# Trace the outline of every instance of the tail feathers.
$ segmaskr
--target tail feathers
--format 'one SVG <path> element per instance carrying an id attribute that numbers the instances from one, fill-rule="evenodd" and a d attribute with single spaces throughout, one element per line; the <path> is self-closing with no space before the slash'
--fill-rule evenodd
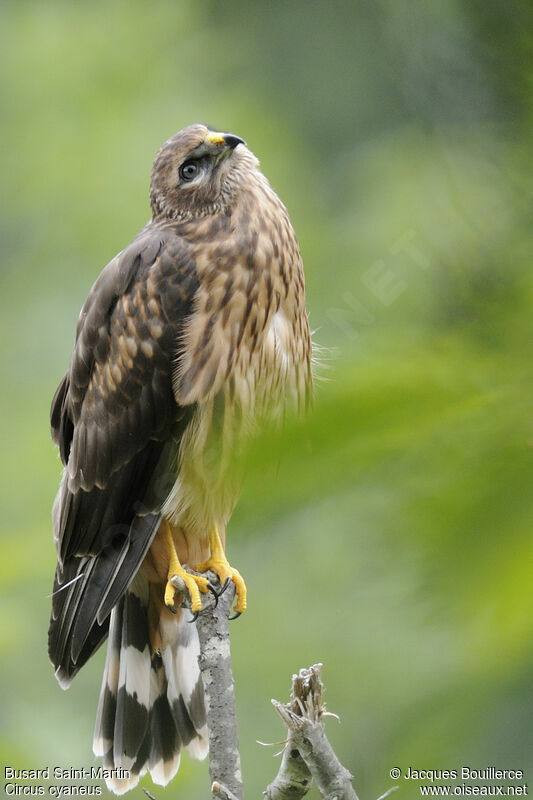
<path id="1" fill-rule="evenodd" d="M 194 758 L 204 758 L 208 750 L 203 688 L 198 665 L 199 644 L 195 626 L 176 619 L 167 624 L 162 639 L 167 644 L 161 655 L 151 652 L 147 614 L 149 595 L 147 581 L 138 575 L 111 614 L 109 640 L 94 735 L 93 748 L 95 755 L 103 757 L 107 787 L 117 794 L 122 794 L 137 785 L 140 776 L 149 770 L 154 783 L 165 786 L 179 769 L 182 745 Z"/>
<path id="2" fill-rule="evenodd" d="M 152 706 L 150 733 L 151 743 L 148 768 L 154 783 L 164 786 L 173 778 L 179 768 L 181 757 L 181 738 L 176 727 L 170 708 L 166 692 L 165 690 L 157 696 Z M 159 671 L 164 672 L 160 662 Z"/>
<path id="3" fill-rule="evenodd" d="M 190 756 L 199 759 L 204 759 L 208 751 L 208 737 L 204 699 L 204 692 L 198 665 L 200 651 L 197 631 L 195 626 L 180 619 L 174 645 L 163 651 L 162 656 L 167 682 L 167 698 L 178 731 L 185 749 Z M 191 669 L 191 663 L 195 664 L 195 669 Z"/>

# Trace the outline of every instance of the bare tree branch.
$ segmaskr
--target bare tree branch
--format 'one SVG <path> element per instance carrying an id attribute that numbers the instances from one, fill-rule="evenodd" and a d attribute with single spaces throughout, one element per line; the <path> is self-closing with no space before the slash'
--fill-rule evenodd
<path id="1" fill-rule="evenodd" d="M 212 782 L 212 795 L 219 800 L 243 800 L 243 789 L 238 740 L 234 689 L 228 627 L 228 618 L 231 610 L 234 594 L 234 587 L 232 583 L 219 598 L 218 605 L 204 601 L 205 611 L 201 612 L 196 622 L 200 643 L 200 652 L 199 663 L 204 686 L 209 735 L 209 769 Z M 217 579 L 209 573 L 212 584 L 217 586 Z"/>
<path id="2" fill-rule="evenodd" d="M 289 728 L 287 741 L 283 752 L 282 761 L 277 775 L 264 792 L 264 796 L 269 800 L 299 800 L 306 795 L 311 786 L 312 780 L 311 773 L 298 748 L 293 731 Z M 311 692 L 311 676 L 307 681 L 303 670 L 297 675 L 293 675 L 293 679 L 290 702 L 288 706 L 296 713 L 301 709 L 299 703 Z M 316 686 L 317 691 L 316 702 L 317 710 L 321 705 L 321 701 L 318 695 L 319 691 L 321 696 L 321 684 Z M 280 704 L 273 700 L 272 702 L 275 707 Z"/>
<path id="3" fill-rule="evenodd" d="M 272 699 L 273 704 L 288 728 L 288 736 L 278 774 L 263 794 L 266 800 L 299 800 L 308 793 L 313 779 L 324 800 L 359 800 L 352 786 L 352 776 L 338 760 L 325 734 L 322 719 L 327 714 L 322 703 L 321 663 L 293 675 L 290 701 L 286 705 Z M 243 788 L 238 741 L 234 690 L 228 624 L 228 620 L 234 597 L 234 588 L 231 584 L 216 602 L 205 597 L 203 610 L 196 621 L 200 642 L 199 663 L 204 686 L 209 737 L 211 792 L 214 800 L 243 800 Z M 214 586 L 218 585 L 216 577 L 210 573 L 210 581 Z"/>
<path id="4" fill-rule="evenodd" d="M 283 752 L 282 761 L 277 775 L 267 788 L 263 794 L 266 800 L 299 800 L 306 795 L 311 786 L 312 776 L 307 766 L 295 744 L 292 734 L 290 734 Z"/>
<path id="5" fill-rule="evenodd" d="M 394 791 L 398 790 L 399 786 L 395 785 L 397 786 L 393 786 L 380 796 L 377 800 L 386 800 Z"/>
<path id="6" fill-rule="evenodd" d="M 219 800 L 238 800 L 238 798 L 229 790 L 225 787 L 221 785 L 218 781 L 213 781 L 211 788 L 212 794 Z"/>
<path id="7" fill-rule="evenodd" d="M 321 663 L 294 674 L 290 702 L 284 705 L 273 699 L 272 703 L 288 727 L 289 731 L 289 739 L 292 749 L 297 749 L 324 800 L 359 800 L 352 785 L 352 775 L 342 765 L 335 754 L 325 734 L 322 722 L 323 711 L 322 698 Z M 304 796 L 310 785 L 298 794 L 280 794 L 280 787 L 291 785 L 292 777 L 292 758 L 284 758 L 277 777 L 267 789 L 265 793 L 269 800 L 287 800 Z"/>

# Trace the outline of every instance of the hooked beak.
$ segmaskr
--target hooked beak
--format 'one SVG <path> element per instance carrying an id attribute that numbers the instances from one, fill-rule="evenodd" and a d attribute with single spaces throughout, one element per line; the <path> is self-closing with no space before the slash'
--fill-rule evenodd
<path id="1" fill-rule="evenodd" d="M 209 132 L 205 139 L 207 143 L 213 146 L 222 148 L 221 152 L 234 149 L 237 145 L 241 144 L 245 145 L 246 143 L 241 137 L 228 133 Z"/>

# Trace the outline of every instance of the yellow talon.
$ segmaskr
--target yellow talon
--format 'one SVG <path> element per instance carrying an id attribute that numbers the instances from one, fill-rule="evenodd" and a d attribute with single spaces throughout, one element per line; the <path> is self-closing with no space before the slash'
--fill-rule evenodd
<path id="1" fill-rule="evenodd" d="M 174 611 L 174 600 L 176 587 L 172 581 L 174 577 L 180 578 L 183 582 L 190 595 L 191 609 L 193 613 L 199 612 L 202 607 L 200 592 L 206 593 L 209 591 L 208 586 L 208 580 L 201 576 L 195 576 L 191 575 L 184 569 L 179 561 L 176 551 L 170 527 L 167 521 L 164 519 L 164 533 L 169 556 L 169 562 L 166 587 L 165 586 L 164 600 L 165 604 L 170 610 Z"/>
<path id="2" fill-rule="evenodd" d="M 247 590 L 244 580 L 238 571 L 230 565 L 225 554 L 221 540 L 217 528 L 214 527 L 209 537 L 210 545 L 210 555 L 207 561 L 201 563 L 195 566 L 195 571 L 204 572 L 211 570 L 218 576 L 221 584 L 223 587 L 228 578 L 234 583 L 237 600 L 236 604 L 234 608 L 235 613 L 239 614 L 245 611 L 247 607 Z"/>

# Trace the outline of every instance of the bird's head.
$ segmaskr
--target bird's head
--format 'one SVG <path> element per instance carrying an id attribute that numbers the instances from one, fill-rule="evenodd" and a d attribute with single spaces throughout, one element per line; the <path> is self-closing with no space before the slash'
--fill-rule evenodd
<path id="1" fill-rule="evenodd" d="M 151 176 L 150 197 L 154 219 L 187 219 L 230 211 L 239 193 L 239 188 L 245 185 L 251 174 L 258 167 L 258 161 L 248 149 L 243 139 L 232 134 L 213 132 L 204 125 L 195 124 L 181 130 L 164 143 L 156 155 Z"/>

